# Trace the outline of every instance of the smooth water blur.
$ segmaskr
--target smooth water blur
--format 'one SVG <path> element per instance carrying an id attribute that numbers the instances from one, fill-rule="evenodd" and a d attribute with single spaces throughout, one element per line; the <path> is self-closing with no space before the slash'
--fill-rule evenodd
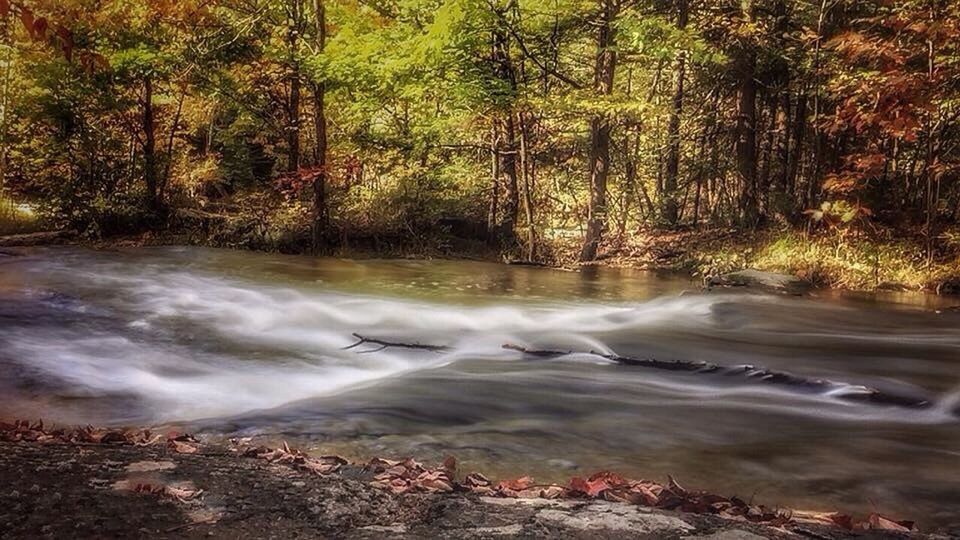
<path id="1" fill-rule="evenodd" d="M 960 521 L 960 313 L 947 309 L 954 301 L 935 297 L 822 294 L 822 299 L 750 294 L 743 291 L 699 293 L 689 280 L 628 270 L 594 269 L 572 272 L 464 261 L 348 261 L 193 248 L 159 248 L 104 251 L 49 247 L 0 258 L 0 417 L 46 417 L 62 422 L 108 424 L 178 424 L 213 436 L 260 435 L 285 439 L 309 448 L 353 455 L 414 455 L 431 461 L 454 453 L 464 466 L 499 476 L 531 472 L 545 481 L 606 469 L 660 480 L 670 473 L 692 486 L 794 507 L 882 511 L 936 525 Z M 927 398 L 933 405 L 923 410 L 873 405 L 737 377 L 625 367 L 583 353 L 556 359 L 533 359 L 502 348 L 504 344 L 738 365 L 752 364 L 807 376 Z M 382 339 L 450 346 L 449 352 L 437 353 L 394 348 L 368 353 L 374 346 L 348 349 L 354 332 Z"/>

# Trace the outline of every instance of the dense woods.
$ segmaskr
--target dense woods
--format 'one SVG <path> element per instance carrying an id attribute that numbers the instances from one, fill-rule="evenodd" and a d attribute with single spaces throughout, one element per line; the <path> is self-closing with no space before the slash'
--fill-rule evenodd
<path id="1" fill-rule="evenodd" d="M 5 200 L 31 203 L 48 221 L 95 236 L 178 226 L 220 231 L 234 245 L 317 253 L 348 245 L 397 245 L 414 250 L 467 238 L 523 260 L 556 260 L 564 251 L 585 262 L 614 253 L 638 234 L 675 229 L 790 229 L 824 237 L 914 238 L 929 259 L 951 251 L 960 193 L 960 3 L 944 0 L 810 0 L 549 0 L 1 0 L 0 175 Z"/>

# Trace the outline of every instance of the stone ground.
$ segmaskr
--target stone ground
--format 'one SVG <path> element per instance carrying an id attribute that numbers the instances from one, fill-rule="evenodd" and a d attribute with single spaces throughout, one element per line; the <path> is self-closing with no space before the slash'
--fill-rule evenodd
<path id="1" fill-rule="evenodd" d="M 0 538 L 294 538 L 401 539 L 572 538 L 577 539 L 652 538 L 746 540 L 790 538 L 839 539 L 859 536 L 837 528 L 793 525 L 783 530 L 702 515 L 674 513 L 619 503 L 533 499 L 498 499 L 456 494 L 393 495 L 368 485 L 368 474 L 356 467 L 346 467 L 341 473 L 325 477 L 256 459 L 241 457 L 227 449 L 205 447 L 197 454 L 179 454 L 162 447 L 20 443 L 0 443 Z M 203 490 L 200 496 L 184 501 L 168 496 L 133 491 L 137 483 Z M 868 538 L 894 538 L 898 536 L 872 532 Z M 950 538 L 943 535 L 913 535 L 917 538 Z"/>

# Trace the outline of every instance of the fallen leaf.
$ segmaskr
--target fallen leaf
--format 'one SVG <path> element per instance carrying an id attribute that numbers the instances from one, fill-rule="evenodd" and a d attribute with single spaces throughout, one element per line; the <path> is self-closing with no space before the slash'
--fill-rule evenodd
<path id="1" fill-rule="evenodd" d="M 857 528 L 872 530 L 882 530 L 904 532 L 910 532 L 913 528 L 914 523 L 909 521 L 896 521 L 876 513 L 871 513 L 866 522 L 859 523 Z"/>
<path id="2" fill-rule="evenodd" d="M 497 486 L 498 489 L 512 491 L 521 491 L 533 485 L 534 481 L 532 477 L 524 476 L 519 478 L 501 481 Z"/>
<path id="3" fill-rule="evenodd" d="M 169 439 L 167 445 L 167 447 L 175 452 L 183 454 L 191 454 L 195 453 L 200 449 L 196 445 L 174 439 Z"/>

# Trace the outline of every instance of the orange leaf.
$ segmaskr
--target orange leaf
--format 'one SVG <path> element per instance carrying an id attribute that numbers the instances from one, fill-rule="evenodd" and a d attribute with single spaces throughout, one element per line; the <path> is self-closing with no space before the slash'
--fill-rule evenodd
<path id="1" fill-rule="evenodd" d="M 498 489 L 503 489 L 515 491 L 521 491 L 533 485 L 534 481 L 532 477 L 526 476 L 519 478 L 501 481 L 498 485 Z"/>
<path id="2" fill-rule="evenodd" d="M 34 19 L 33 12 L 28 8 L 24 7 L 21 11 L 21 21 L 28 33 L 33 34 L 34 30 Z"/>
<path id="3" fill-rule="evenodd" d="M 172 439 L 168 441 L 168 448 L 178 453 L 185 454 L 192 454 L 197 452 L 199 448 L 195 445 L 180 441 L 178 440 Z"/>

